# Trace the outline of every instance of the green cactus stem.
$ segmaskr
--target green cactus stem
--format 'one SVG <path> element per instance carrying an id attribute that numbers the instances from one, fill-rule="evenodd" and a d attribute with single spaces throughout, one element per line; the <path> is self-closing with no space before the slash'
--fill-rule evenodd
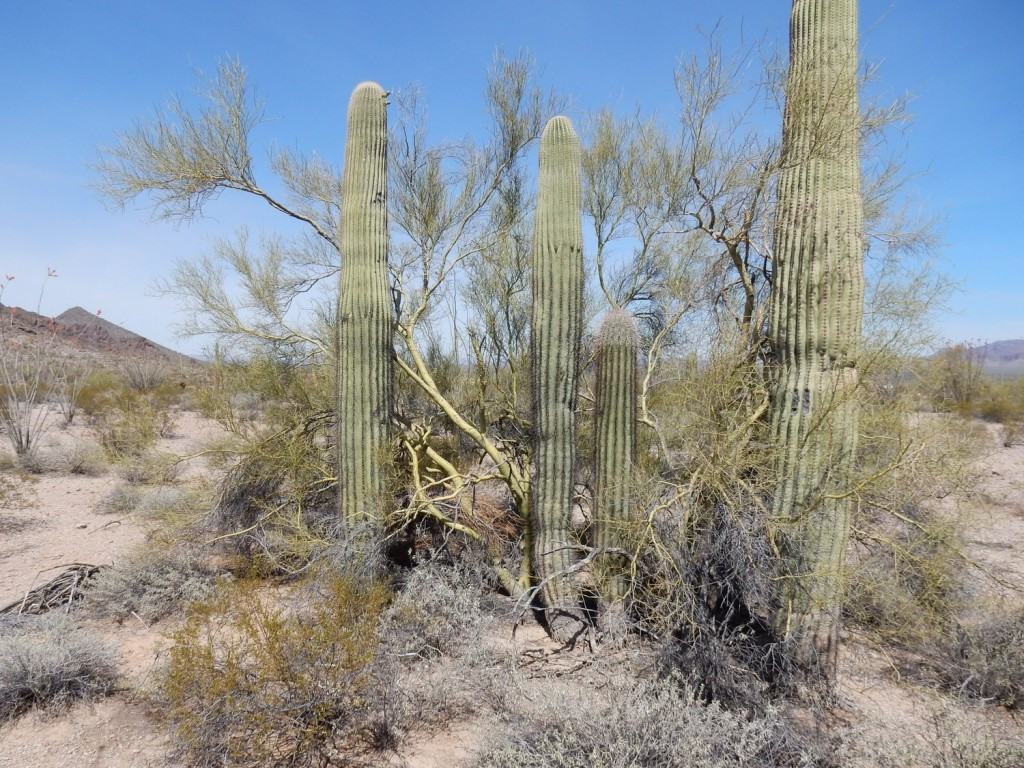
<path id="1" fill-rule="evenodd" d="M 392 306 L 388 278 L 387 161 L 387 95 L 377 83 L 367 82 L 356 86 L 349 103 L 340 231 L 342 265 L 337 319 L 338 363 L 337 442 L 338 461 L 338 500 L 340 516 L 349 523 L 380 519 L 385 492 L 385 474 L 391 414 L 392 371 Z"/>
<path id="2" fill-rule="evenodd" d="M 532 488 L 534 566 L 552 637 L 569 642 L 583 627 L 578 587 L 569 571 L 578 558 L 571 524 L 576 453 L 576 426 L 575 415 L 582 326 L 583 269 L 580 172 L 581 152 L 579 140 L 568 118 L 557 116 L 548 121 L 541 138 L 538 189 L 533 250 L 533 291 L 531 353 L 531 368 L 536 439 Z"/>
<path id="3" fill-rule="evenodd" d="M 628 543 L 628 527 L 630 519 L 630 497 L 635 451 L 638 334 L 635 321 L 629 312 L 616 308 L 608 312 L 601 325 L 596 339 L 597 385 L 594 506 L 594 547 L 601 549 L 624 549 Z M 598 579 L 602 596 L 608 603 L 620 602 L 627 594 L 626 559 L 618 553 L 606 553 L 598 557 Z"/>
<path id="4" fill-rule="evenodd" d="M 772 428 L 777 451 L 778 478 L 773 510 L 785 565 L 775 625 L 782 635 L 794 642 L 799 658 L 833 675 L 837 653 L 842 569 L 849 528 L 851 500 L 847 496 L 857 435 L 857 367 L 863 310 L 863 218 L 859 165 L 857 71 L 857 0 L 793 0 L 790 31 L 790 60 L 774 247 L 775 261 L 770 328 L 773 355 Z"/>

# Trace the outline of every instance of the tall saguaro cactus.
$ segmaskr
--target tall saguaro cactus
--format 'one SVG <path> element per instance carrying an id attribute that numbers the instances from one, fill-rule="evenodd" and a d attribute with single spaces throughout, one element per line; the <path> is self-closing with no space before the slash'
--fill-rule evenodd
<path id="1" fill-rule="evenodd" d="M 349 523 L 378 518 L 384 492 L 384 463 L 390 426 L 392 377 L 392 309 L 388 273 L 388 228 L 386 204 L 387 178 L 387 95 L 377 83 L 365 82 L 356 87 L 349 102 L 340 230 L 342 265 L 337 321 L 338 343 L 338 375 L 337 446 L 339 462 L 339 511 Z"/>
<path id="2" fill-rule="evenodd" d="M 579 628 L 579 599 L 573 578 L 566 573 L 576 559 L 571 527 L 576 449 L 575 411 L 582 326 L 583 269 L 580 171 L 581 151 L 579 140 L 568 118 L 557 116 L 548 121 L 541 138 L 538 191 L 533 250 L 533 286 L 531 362 L 536 440 L 534 460 L 533 503 L 534 562 L 551 631 L 556 639 L 569 640 Z"/>
<path id="3" fill-rule="evenodd" d="M 776 619 L 777 629 L 794 641 L 801 660 L 820 664 L 826 673 L 834 673 L 837 651 L 843 558 L 849 532 L 850 502 L 847 493 L 857 434 L 856 386 L 863 308 L 863 218 L 859 164 L 857 76 L 857 0 L 793 0 L 790 31 L 791 48 L 774 248 L 775 258 L 770 334 L 776 363 L 773 386 L 772 427 L 778 453 L 778 479 L 774 507 L 786 566 Z"/>
<path id="4" fill-rule="evenodd" d="M 636 398 L 638 335 L 635 321 L 629 312 L 616 308 L 607 314 L 598 332 L 596 356 L 597 366 L 596 449 L 594 508 L 594 545 L 598 548 L 622 549 L 626 543 L 625 530 L 629 522 L 632 473 L 635 455 Z M 627 585 L 623 558 L 617 554 L 604 554 L 599 559 L 602 596 L 609 602 L 619 601 L 626 595 Z"/>

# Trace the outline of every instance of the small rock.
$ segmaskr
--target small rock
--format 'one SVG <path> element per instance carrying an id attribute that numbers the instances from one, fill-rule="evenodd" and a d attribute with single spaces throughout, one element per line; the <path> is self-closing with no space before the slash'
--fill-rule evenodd
<path id="1" fill-rule="evenodd" d="M 84 529 L 88 527 L 88 524 L 84 523 L 76 526 L 76 528 L 80 529 Z"/>

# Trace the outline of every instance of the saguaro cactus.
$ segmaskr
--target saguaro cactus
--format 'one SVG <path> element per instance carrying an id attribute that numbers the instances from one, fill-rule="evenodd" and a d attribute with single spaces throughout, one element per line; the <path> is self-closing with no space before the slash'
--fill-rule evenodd
<path id="1" fill-rule="evenodd" d="M 367 82 L 358 85 L 350 97 L 342 193 L 340 240 L 342 263 L 337 317 L 338 357 L 337 445 L 339 464 L 339 512 L 349 523 L 378 518 L 384 491 L 384 463 L 390 426 L 392 377 L 392 310 L 388 274 L 388 231 L 386 201 L 387 95 L 377 83 Z"/>
<path id="2" fill-rule="evenodd" d="M 863 217 L 859 165 L 857 74 L 857 0 L 793 0 L 790 31 L 790 61 L 774 249 L 775 257 L 770 335 L 776 362 L 773 387 L 772 424 L 778 455 L 778 478 L 774 506 L 786 566 L 775 623 L 783 635 L 794 640 L 801 660 L 821 664 L 826 673 L 834 673 L 837 650 L 842 566 L 849 528 L 850 502 L 846 497 L 857 434 L 856 387 L 863 307 Z"/>
<path id="3" fill-rule="evenodd" d="M 594 546 L 600 548 L 622 548 L 626 543 L 625 530 L 629 522 L 632 473 L 635 456 L 636 392 L 638 335 L 635 321 L 629 312 L 616 308 L 607 313 L 597 336 L 597 354 L 596 456 L 594 506 Z M 627 583 L 623 558 L 616 554 L 605 554 L 598 559 L 602 595 L 609 602 L 619 601 L 626 595 Z"/>
<path id="4" fill-rule="evenodd" d="M 536 439 L 532 490 L 534 563 L 551 632 L 556 639 L 569 640 L 579 630 L 581 614 L 578 595 L 573 578 L 565 573 L 577 559 L 571 529 L 576 449 L 575 411 L 582 324 L 583 271 L 580 173 L 581 151 L 579 140 L 568 118 L 557 116 L 548 121 L 541 138 L 538 191 L 533 250 L 533 288 L 531 358 Z"/>

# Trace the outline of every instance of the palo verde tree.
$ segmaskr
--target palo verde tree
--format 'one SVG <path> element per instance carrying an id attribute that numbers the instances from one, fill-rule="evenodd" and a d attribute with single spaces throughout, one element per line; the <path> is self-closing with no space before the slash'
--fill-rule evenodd
<path id="1" fill-rule="evenodd" d="M 834 670 L 837 652 L 842 566 L 850 525 L 851 503 L 849 489 L 857 436 L 856 390 L 864 295 L 863 261 L 864 243 L 860 178 L 856 0 L 794 0 L 790 28 L 791 61 L 787 88 L 774 249 L 775 264 L 770 329 L 774 360 L 771 423 L 778 454 L 778 479 L 772 512 L 781 531 L 780 544 L 786 567 L 775 624 L 782 635 L 793 640 L 803 661 L 821 663 L 826 672 Z"/>

